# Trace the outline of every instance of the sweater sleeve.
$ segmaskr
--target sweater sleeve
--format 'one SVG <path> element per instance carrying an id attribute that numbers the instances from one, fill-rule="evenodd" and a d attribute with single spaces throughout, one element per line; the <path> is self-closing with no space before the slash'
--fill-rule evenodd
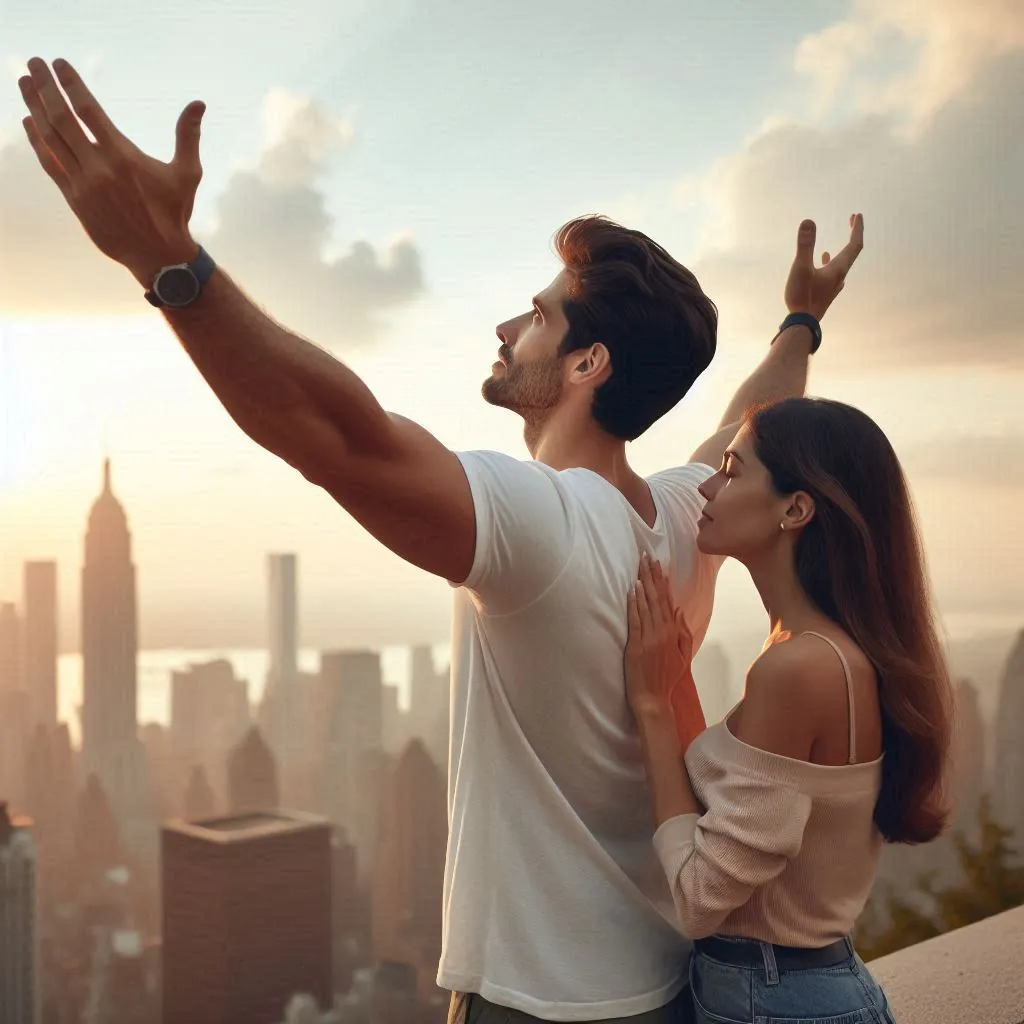
<path id="1" fill-rule="evenodd" d="M 777 877 L 800 850 L 811 807 L 811 797 L 770 779 L 732 773 L 709 786 L 704 815 L 686 814 L 666 820 L 656 831 L 653 841 L 669 882 L 682 930 L 691 940 L 713 935 L 730 913 L 747 902 L 754 890 Z"/>

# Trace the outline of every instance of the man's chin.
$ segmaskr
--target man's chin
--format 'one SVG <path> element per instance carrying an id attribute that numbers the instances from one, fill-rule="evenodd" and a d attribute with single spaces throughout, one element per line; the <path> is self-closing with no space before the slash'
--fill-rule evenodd
<path id="1" fill-rule="evenodd" d="M 507 389 L 502 386 L 504 382 L 492 375 L 484 380 L 481 387 L 481 394 L 484 400 L 489 404 L 497 407 L 506 408 L 510 408 L 509 397 L 507 393 Z"/>

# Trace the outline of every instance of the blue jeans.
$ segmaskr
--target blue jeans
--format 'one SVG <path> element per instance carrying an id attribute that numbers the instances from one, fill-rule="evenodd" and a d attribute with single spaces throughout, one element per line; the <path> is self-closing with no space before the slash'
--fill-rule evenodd
<path id="1" fill-rule="evenodd" d="M 771 945 L 761 944 L 764 965 L 756 968 L 728 965 L 696 951 L 690 961 L 690 976 L 696 1024 L 896 1024 L 884 994 L 848 941 L 849 957 L 830 967 L 777 971 Z"/>

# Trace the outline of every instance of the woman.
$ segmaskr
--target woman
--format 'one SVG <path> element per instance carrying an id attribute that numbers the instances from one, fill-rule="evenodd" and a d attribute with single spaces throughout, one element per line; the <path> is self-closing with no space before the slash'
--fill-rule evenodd
<path id="1" fill-rule="evenodd" d="M 643 558 L 638 582 L 630 597 L 626 674 L 630 704 L 638 720 L 657 819 L 654 841 L 671 886 L 683 931 L 695 940 L 691 980 L 697 1022 L 861 1023 L 893 1021 L 884 995 L 855 952 L 848 935 L 871 890 L 882 841 L 920 843 L 936 838 L 947 819 L 942 783 L 951 730 L 951 688 L 928 601 L 925 573 L 907 489 L 896 455 L 878 426 L 861 412 L 832 400 L 790 399 L 748 414 L 718 472 L 700 487 L 706 501 L 697 541 L 702 553 L 733 557 L 747 565 L 770 618 L 769 639 L 748 672 L 744 697 L 723 721 L 705 730 L 690 669 L 690 636 L 674 611 L 661 567 Z"/>

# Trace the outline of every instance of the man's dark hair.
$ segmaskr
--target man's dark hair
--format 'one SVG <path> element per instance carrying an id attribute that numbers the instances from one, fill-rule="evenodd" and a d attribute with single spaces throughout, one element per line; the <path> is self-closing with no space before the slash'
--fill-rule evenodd
<path id="1" fill-rule="evenodd" d="M 623 227 L 602 216 L 586 216 L 569 221 L 556 233 L 555 248 L 570 274 L 569 297 L 562 303 L 569 327 L 559 351 L 563 355 L 603 342 L 611 355 L 612 375 L 595 390 L 592 413 L 601 429 L 621 440 L 634 440 L 678 402 L 708 366 L 715 354 L 718 312 L 714 303 L 704 294 L 694 275 L 645 234 Z"/>

